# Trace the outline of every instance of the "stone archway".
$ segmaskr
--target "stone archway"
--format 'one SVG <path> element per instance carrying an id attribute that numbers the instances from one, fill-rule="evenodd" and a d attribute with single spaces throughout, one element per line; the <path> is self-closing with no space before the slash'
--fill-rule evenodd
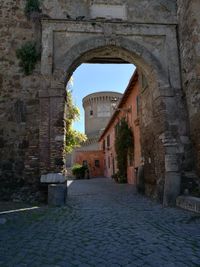
<path id="1" fill-rule="evenodd" d="M 141 140 L 142 150 L 145 162 L 145 173 L 147 184 L 147 194 L 162 199 L 165 205 L 173 204 L 180 190 L 180 169 L 184 148 L 183 136 L 187 136 L 185 121 L 186 116 L 181 97 L 182 96 L 179 70 L 176 34 L 176 29 L 174 25 L 135 25 L 123 22 L 96 22 L 62 21 L 60 22 L 47 19 L 43 20 L 43 47 L 41 71 L 44 78 L 44 87 L 40 93 L 40 166 L 41 172 L 57 172 L 62 171 L 62 156 L 64 140 L 64 124 L 63 120 L 65 107 L 65 83 L 76 68 L 82 63 L 87 62 L 96 57 L 119 58 L 125 61 L 133 63 L 138 67 L 141 79 L 142 112 L 140 117 L 141 123 Z"/>

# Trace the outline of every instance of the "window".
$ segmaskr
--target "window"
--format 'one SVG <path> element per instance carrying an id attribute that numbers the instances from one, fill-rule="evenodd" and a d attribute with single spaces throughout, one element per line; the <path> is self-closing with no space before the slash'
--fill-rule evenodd
<path id="1" fill-rule="evenodd" d="M 93 116 L 93 110 L 90 110 L 90 116 Z"/>
<path id="2" fill-rule="evenodd" d="M 87 166 L 88 165 L 87 160 L 83 160 L 82 164 L 83 166 Z"/>
<path id="3" fill-rule="evenodd" d="M 110 168 L 110 155 L 108 158 L 108 168 Z"/>
<path id="4" fill-rule="evenodd" d="M 107 146 L 109 149 L 110 145 L 110 135 L 108 135 L 107 138 Z"/>
<path id="5" fill-rule="evenodd" d="M 95 167 L 100 167 L 100 163 L 99 160 L 95 160 Z"/>
<path id="6" fill-rule="evenodd" d="M 105 140 L 103 140 L 103 152 L 105 149 Z"/>

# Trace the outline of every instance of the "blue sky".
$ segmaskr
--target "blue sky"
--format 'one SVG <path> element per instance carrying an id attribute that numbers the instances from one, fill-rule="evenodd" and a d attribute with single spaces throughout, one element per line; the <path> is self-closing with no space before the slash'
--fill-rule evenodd
<path id="1" fill-rule="evenodd" d="M 74 123 L 74 128 L 79 131 L 84 132 L 84 111 L 82 105 L 82 98 L 91 93 L 102 91 L 114 91 L 123 93 L 126 88 L 131 77 L 135 69 L 135 66 L 131 64 L 81 64 L 76 70 L 73 74 L 73 83 L 72 90 L 73 100 L 75 104 L 79 107 L 81 116 L 80 117 L 80 121 Z"/>

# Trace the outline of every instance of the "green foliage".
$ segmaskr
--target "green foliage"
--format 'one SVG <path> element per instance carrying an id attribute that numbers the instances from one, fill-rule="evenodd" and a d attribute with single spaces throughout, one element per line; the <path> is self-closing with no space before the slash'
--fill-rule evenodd
<path id="1" fill-rule="evenodd" d="M 85 178 L 85 174 L 88 169 L 88 167 L 84 165 L 76 164 L 72 167 L 72 174 L 78 179 Z"/>
<path id="2" fill-rule="evenodd" d="M 29 41 L 31 42 L 26 42 L 21 48 L 17 49 L 16 54 L 16 55 L 19 60 L 19 65 L 22 69 L 25 75 L 30 75 L 34 69 L 37 61 L 40 59 L 40 53 L 37 51 L 36 44 L 37 43 Z"/>
<path id="3" fill-rule="evenodd" d="M 69 122 L 70 124 L 72 120 L 73 121 L 79 120 L 80 113 L 78 108 L 73 104 L 72 94 L 71 91 L 68 90 L 67 93 L 67 119 Z"/>
<path id="4" fill-rule="evenodd" d="M 66 153 L 71 153 L 73 149 L 80 146 L 82 142 L 83 143 L 87 139 L 85 135 L 85 134 L 82 133 L 73 129 L 72 127 L 69 127 L 66 133 L 66 137 L 65 150 Z"/>
<path id="5" fill-rule="evenodd" d="M 79 109 L 73 104 L 72 95 L 70 91 L 67 91 L 67 112 L 65 120 L 66 126 L 66 133 L 65 152 L 67 153 L 71 153 L 73 149 L 80 146 L 81 144 L 82 143 L 87 140 L 87 139 L 86 135 L 80 132 L 73 129 L 73 122 L 79 119 L 80 113 L 79 114 Z"/>
<path id="6" fill-rule="evenodd" d="M 116 173 L 114 179 L 119 182 L 123 183 L 127 182 L 127 165 L 128 157 L 129 153 L 133 150 L 133 134 L 132 130 L 128 125 L 124 118 L 118 124 L 116 127 L 115 132 L 115 148 L 117 160 L 118 173 Z"/>
<path id="7" fill-rule="evenodd" d="M 36 12 L 41 12 L 40 7 L 40 1 L 38 0 L 26 0 L 25 11 L 24 9 L 25 15 L 29 18 L 31 14 L 31 13 Z"/>
<path id="8" fill-rule="evenodd" d="M 191 194 L 196 197 L 200 197 L 200 185 L 198 186 L 197 186 L 192 190 Z"/>
<path id="9" fill-rule="evenodd" d="M 118 172 L 114 174 L 113 173 L 112 178 L 118 183 L 127 183 L 127 177 L 125 175 L 121 175 L 120 172 Z"/>

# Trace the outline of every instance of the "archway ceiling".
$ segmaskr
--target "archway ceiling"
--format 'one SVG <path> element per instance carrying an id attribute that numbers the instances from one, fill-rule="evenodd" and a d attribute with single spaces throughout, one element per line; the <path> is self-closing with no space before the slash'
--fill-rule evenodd
<path id="1" fill-rule="evenodd" d="M 107 57 L 103 56 L 105 57 L 95 57 L 85 62 L 86 63 L 91 63 L 95 64 L 93 63 L 106 64 L 130 64 L 130 63 L 120 58 L 114 57 Z"/>

